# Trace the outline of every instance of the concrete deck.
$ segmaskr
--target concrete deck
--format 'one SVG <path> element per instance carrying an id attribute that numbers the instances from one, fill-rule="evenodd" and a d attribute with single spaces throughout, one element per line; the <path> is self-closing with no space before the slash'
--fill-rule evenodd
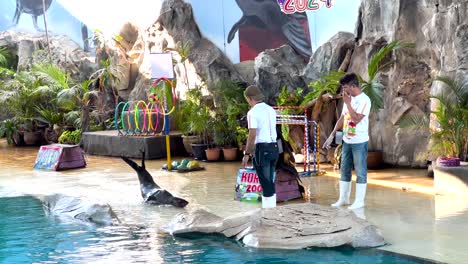
<path id="1" fill-rule="evenodd" d="M 417 170 L 418 169 L 393 168 L 377 170 L 368 170 L 368 184 L 370 184 L 408 191 L 427 194 L 436 194 L 436 191 L 434 187 L 434 179 L 427 176 L 427 170 L 423 169 Z M 334 170 L 332 166 L 328 164 L 321 164 L 319 169 L 326 171 L 325 176 L 340 178 L 340 174 L 339 170 Z M 355 175 L 353 170 L 353 179 L 355 182 Z"/>
<path id="2" fill-rule="evenodd" d="M 87 132 L 83 133 L 83 145 L 84 151 L 88 154 L 102 156 L 112 156 L 117 157 L 124 156 L 130 158 L 141 158 L 142 151 L 145 151 L 145 159 L 155 159 L 166 158 L 166 140 L 164 135 L 148 136 L 119 136 L 117 130 L 109 130 L 105 131 Z M 181 133 L 177 132 L 171 132 L 170 139 L 171 155 L 180 156 L 187 155 L 182 141 Z"/>

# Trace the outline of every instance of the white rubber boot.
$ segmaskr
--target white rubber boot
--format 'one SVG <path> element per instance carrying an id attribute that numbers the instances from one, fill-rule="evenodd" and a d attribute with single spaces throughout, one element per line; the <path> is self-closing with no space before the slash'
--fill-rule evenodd
<path id="1" fill-rule="evenodd" d="M 351 186 L 351 182 L 341 181 L 339 183 L 339 193 L 340 191 L 339 200 L 335 203 L 331 204 L 331 206 L 335 207 L 339 207 L 345 205 L 350 204 L 349 198 L 350 200 Z"/>
<path id="2" fill-rule="evenodd" d="M 274 195 L 270 197 L 266 197 L 262 196 L 262 208 L 275 208 L 276 206 L 276 194 L 274 194 Z"/>
<path id="3" fill-rule="evenodd" d="M 277 202 L 276 198 L 276 194 L 275 194 L 271 197 L 269 197 L 270 201 L 269 199 L 269 205 L 270 207 L 268 208 L 275 208 L 276 206 L 276 202 Z"/>
<path id="4" fill-rule="evenodd" d="M 365 202 L 366 190 L 367 185 L 365 182 L 364 184 L 356 183 L 356 195 L 354 203 L 350 206 L 347 208 L 351 210 L 362 208 L 365 206 Z"/>
<path id="5" fill-rule="evenodd" d="M 262 208 L 268 208 L 268 200 L 269 202 L 268 198 L 269 197 L 262 196 Z"/>

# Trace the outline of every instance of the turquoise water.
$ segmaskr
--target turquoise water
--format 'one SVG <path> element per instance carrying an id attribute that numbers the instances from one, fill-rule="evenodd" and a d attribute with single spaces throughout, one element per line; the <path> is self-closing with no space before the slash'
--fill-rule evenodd
<path id="1" fill-rule="evenodd" d="M 0 263 L 16 264 L 25 263 L 222 263 L 226 264 L 237 263 L 428 263 L 422 261 L 373 249 L 369 250 L 354 250 L 350 248 L 342 248 L 334 250 L 322 249 L 296 250 L 262 250 L 243 247 L 240 243 L 217 236 L 174 238 L 151 228 L 140 226 L 114 226 L 108 227 L 55 218 L 44 213 L 41 202 L 36 198 L 28 196 L 0 198 Z"/>

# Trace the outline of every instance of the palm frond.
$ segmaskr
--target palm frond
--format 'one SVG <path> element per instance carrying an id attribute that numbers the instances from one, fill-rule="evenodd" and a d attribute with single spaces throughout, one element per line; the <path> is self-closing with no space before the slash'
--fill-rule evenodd
<path id="1" fill-rule="evenodd" d="M 361 84 L 361 88 L 363 92 L 367 95 L 372 103 L 371 107 L 371 111 L 375 111 L 379 109 L 383 108 L 384 104 L 383 99 L 383 91 L 384 85 L 379 82 L 374 80 L 369 83 L 370 82 L 364 82 Z"/>
<path id="2" fill-rule="evenodd" d="M 56 111 L 39 107 L 37 107 L 36 110 L 40 116 L 35 119 L 44 122 L 50 125 L 61 124 L 63 123 L 63 113 Z"/>
<path id="3" fill-rule="evenodd" d="M 81 113 L 78 111 L 70 111 L 64 115 L 64 119 L 65 123 L 72 125 L 76 128 L 80 128 L 81 126 Z"/>
<path id="4" fill-rule="evenodd" d="M 314 90 L 305 95 L 302 101 L 301 106 L 305 106 L 309 102 L 319 97 L 323 93 L 328 93 L 336 94 L 339 87 L 339 81 L 345 74 L 344 72 L 336 71 L 332 71 L 323 76 L 318 80 L 310 83 L 308 86 Z"/>
<path id="5" fill-rule="evenodd" d="M 445 89 L 442 90 L 435 94 L 431 95 L 432 98 L 437 100 L 439 104 L 437 106 L 432 112 L 436 119 L 436 129 L 432 132 L 432 136 L 434 143 L 433 150 L 439 154 L 445 156 L 455 156 L 465 160 L 468 155 L 468 86 L 466 82 L 460 83 L 453 79 L 446 76 L 440 76 L 435 79 L 445 84 Z"/>
<path id="6" fill-rule="evenodd" d="M 31 93 L 32 96 L 43 97 L 55 97 L 57 93 L 54 87 L 43 85 L 44 86 L 40 86 L 33 90 Z"/>
<path id="7" fill-rule="evenodd" d="M 37 64 L 39 65 L 34 65 L 33 70 L 33 71 L 46 80 L 47 83 L 56 85 L 61 89 L 68 89 L 70 86 L 69 81 L 70 83 L 70 76 L 64 71 L 58 67 L 52 64 Z"/>
<path id="8" fill-rule="evenodd" d="M 448 89 L 449 96 L 453 103 L 454 102 L 456 101 L 462 108 L 468 108 L 468 82 L 466 82 L 460 83 L 453 79 L 447 76 L 439 76 L 434 80 L 444 83 L 445 85 Z"/>
<path id="9" fill-rule="evenodd" d="M 370 82 L 374 79 L 378 72 L 384 68 L 386 66 L 388 66 L 388 64 L 381 65 L 381 61 L 390 53 L 395 50 L 397 50 L 403 48 L 411 48 L 415 46 L 414 44 L 410 43 L 403 43 L 399 41 L 392 41 L 379 50 L 379 51 L 372 56 L 368 64 L 368 73 L 369 77 L 368 81 Z"/>
<path id="10" fill-rule="evenodd" d="M 9 65 L 12 57 L 10 51 L 7 47 L 0 47 L 0 66 L 3 67 L 8 68 Z"/>
<path id="11" fill-rule="evenodd" d="M 420 115 L 406 115 L 402 117 L 399 121 L 399 127 L 404 128 L 422 128 L 429 129 L 429 124 L 430 118 L 429 120 L 429 115 L 422 114 Z"/>

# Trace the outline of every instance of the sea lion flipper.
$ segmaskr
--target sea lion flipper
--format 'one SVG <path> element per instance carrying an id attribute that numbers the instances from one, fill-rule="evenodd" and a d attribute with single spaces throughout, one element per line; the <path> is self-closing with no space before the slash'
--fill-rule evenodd
<path id="1" fill-rule="evenodd" d="M 312 54 L 312 50 L 311 46 L 306 37 L 306 33 L 303 28 L 301 24 L 294 18 L 285 23 L 282 27 L 282 31 L 285 36 L 292 47 L 300 54 L 309 58 Z"/>
<path id="2" fill-rule="evenodd" d="M 228 34 L 228 38 L 227 40 L 230 44 L 233 39 L 240 26 L 241 25 L 245 23 L 247 19 L 246 18 L 244 15 L 239 21 L 234 24 Z"/>
<path id="3" fill-rule="evenodd" d="M 140 167 L 133 161 L 129 159 L 126 157 L 121 157 L 122 159 L 123 160 L 129 165 L 136 171 L 138 171 Z"/>
<path id="4" fill-rule="evenodd" d="M 142 151 L 142 166 L 141 164 L 142 169 L 145 169 L 145 151 Z"/>

